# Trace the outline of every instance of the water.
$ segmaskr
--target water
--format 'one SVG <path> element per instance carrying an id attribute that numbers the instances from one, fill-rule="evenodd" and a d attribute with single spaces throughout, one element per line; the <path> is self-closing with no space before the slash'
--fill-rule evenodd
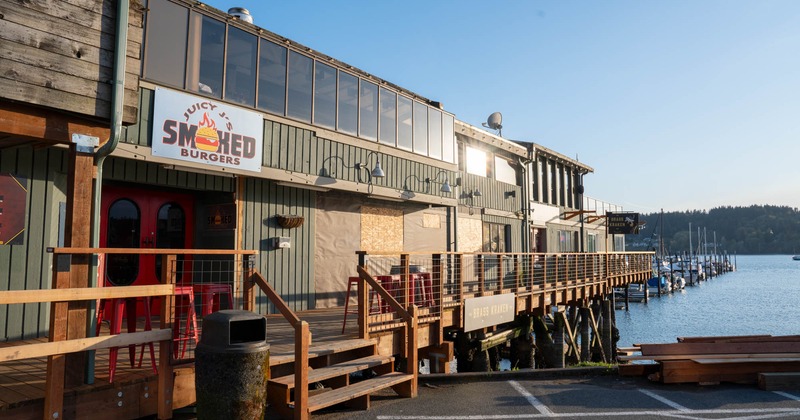
<path id="1" fill-rule="evenodd" d="M 616 324 L 621 336 L 617 346 L 623 347 L 644 343 L 674 343 L 678 337 L 769 334 L 774 335 L 800 335 L 800 261 L 793 261 L 790 255 L 768 256 L 736 256 L 737 270 L 693 286 L 686 286 L 685 290 L 657 298 L 651 298 L 648 304 L 630 302 L 630 311 L 616 310 Z"/>

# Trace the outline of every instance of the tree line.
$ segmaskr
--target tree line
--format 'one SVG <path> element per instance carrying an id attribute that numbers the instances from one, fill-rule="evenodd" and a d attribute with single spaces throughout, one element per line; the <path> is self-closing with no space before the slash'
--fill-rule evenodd
<path id="1" fill-rule="evenodd" d="M 669 255 L 688 253 L 691 248 L 696 253 L 699 248 L 713 254 L 715 244 L 717 254 L 800 254 L 800 210 L 786 206 L 754 205 L 748 207 L 720 207 L 709 210 L 698 210 L 644 214 L 640 214 L 639 221 L 645 223 L 637 235 L 626 235 L 626 249 L 630 251 L 641 250 L 661 250 L 662 238 L 665 253 Z"/>

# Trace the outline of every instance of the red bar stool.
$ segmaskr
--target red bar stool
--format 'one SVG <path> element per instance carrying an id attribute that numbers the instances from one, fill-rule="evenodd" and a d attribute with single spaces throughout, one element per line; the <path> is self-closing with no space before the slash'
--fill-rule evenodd
<path id="1" fill-rule="evenodd" d="M 199 341 L 196 312 L 195 311 L 194 290 L 193 286 L 179 286 L 175 285 L 175 319 L 173 331 L 173 336 L 174 346 L 173 351 L 175 359 L 184 358 L 188 342 L 193 339 L 196 343 Z M 180 321 L 185 316 L 185 322 Z M 180 349 L 180 357 L 178 356 Z"/>
<path id="2" fill-rule="evenodd" d="M 354 284 L 357 289 L 360 278 L 357 276 L 352 276 L 348 278 L 347 291 L 345 297 L 344 320 L 343 318 L 342 334 L 344 334 L 346 325 L 347 314 L 358 314 L 358 305 L 356 305 L 354 309 L 349 309 L 349 304 L 351 292 Z M 380 296 L 372 289 L 369 298 L 370 314 L 375 314 L 379 313 L 382 304 Z M 373 302 L 377 302 L 377 306 L 373 306 Z"/>
<path id="3" fill-rule="evenodd" d="M 397 300 L 397 293 L 401 281 L 400 279 L 400 275 L 383 275 L 381 276 L 376 276 L 376 280 L 378 280 L 383 288 L 393 297 Z M 382 299 L 381 309 L 381 313 L 388 313 L 392 311 L 391 307 L 389 305 L 388 301 Z"/>
<path id="4" fill-rule="evenodd" d="M 151 331 L 151 301 L 150 297 L 144 297 L 140 298 L 112 298 L 108 302 L 101 300 L 98 307 L 97 318 L 96 335 L 99 335 L 100 326 L 105 314 L 106 304 L 110 307 L 110 312 L 109 326 L 110 334 L 116 335 L 121 333 L 122 323 L 123 318 L 127 318 L 127 332 L 131 333 L 136 331 L 137 315 L 137 303 L 141 298 L 143 301 L 143 309 L 145 320 L 145 331 Z M 119 347 L 111 347 L 109 350 L 109 382 L 113 383 L 116 369 Z M 155 358 L 154 347 L 152 342 L 142 344 L 142 354 L 144 351 L 144 346 L 149 346 L 152 366 L 154 373 L 158 374 Z M 134 367 L 136 350 L 133 344 L 128 346 L 129 348 L 131 367 Z"/>
<path id="5" fill-rule="evenodd" d="M 227 294 L 228 298 L 228 308 L 233 310 L 233 297 L 231 285 L 227 284 L 211 283 L 201 283 L 199 284 L 193 284 L 194 292 L 200 294 L 201 304 L 201 313 L 203 317 L 212 313 L 220 310 L 220 302 L 222 294 Z"/>

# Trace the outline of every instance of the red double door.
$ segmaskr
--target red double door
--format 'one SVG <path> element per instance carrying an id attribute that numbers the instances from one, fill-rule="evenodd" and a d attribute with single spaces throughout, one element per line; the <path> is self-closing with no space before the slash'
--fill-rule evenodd
<path id="1" fill-rule="evenodd" d="M 105 187 L 103 191 L 101 217 L 100 246 L 108 248 L 147 248 L 188 249 L 192 247 L 194 220 L 194 199 L 190 194 L 117 187 Z M 147 285 L 160 283 L 161 271 L 161 256 L 130 254 L 106 254 L 104 280 L 104 286 Z"/>

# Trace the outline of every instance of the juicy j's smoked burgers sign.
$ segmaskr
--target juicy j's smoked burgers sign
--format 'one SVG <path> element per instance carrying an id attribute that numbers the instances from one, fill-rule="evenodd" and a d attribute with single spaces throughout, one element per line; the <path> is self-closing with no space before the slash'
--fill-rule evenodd
<path id="1" fill-rule="evenodd" d="M 190 95 L 162 88 L 156 88 L 154 104 L 152 154 L 156 156 L 251 171 L 260 172 L 263 143 L 263 117 L 258 113 L 249 111 L 207 98 Z"/>

